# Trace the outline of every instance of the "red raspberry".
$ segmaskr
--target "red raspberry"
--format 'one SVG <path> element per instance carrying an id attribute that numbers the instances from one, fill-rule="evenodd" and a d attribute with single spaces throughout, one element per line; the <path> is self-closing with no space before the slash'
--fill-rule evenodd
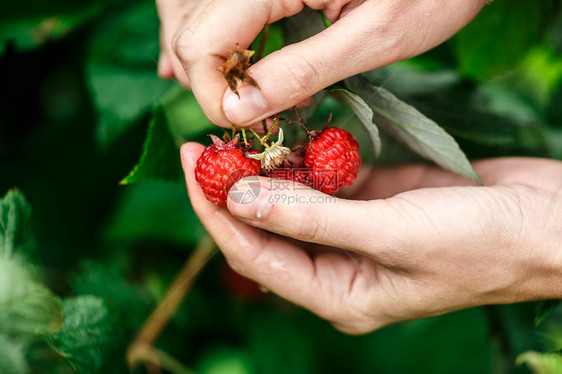
<path id="1" fill-rule="evenodd" d="M 338 189 L 352 184 L 356 177 L 361 161 L 358 151 L 359 146 L 357 142 L 349 132 L 335 127 L 330 127 L 319 133 L 313 133 L 311 145 L 306 147 L 306 153 L 304 162 L 305 166 L 312 169 L 312 177 L 313 187 L 325 193 L 332 194 L 336 193 Z"/>
<path id="2" fill-rule="evenodd" d="M 246 157 L 243 146 L 239 142 L 236 136 L 232 141 L 225 143 L 215 136 L 211 136 L 214 144 L 207 146 L 199 158 L 195 170 L 195 176 L 196 180 L 200 185 L 207 199 L 217 205 L 226 206 L 227 196 L 228 192 L 234 183 L 245 177 L 260 174 L 260 160 L 252 159 Z M 248 153 L 260 153 L 257 151 L 249 151 Z"/>

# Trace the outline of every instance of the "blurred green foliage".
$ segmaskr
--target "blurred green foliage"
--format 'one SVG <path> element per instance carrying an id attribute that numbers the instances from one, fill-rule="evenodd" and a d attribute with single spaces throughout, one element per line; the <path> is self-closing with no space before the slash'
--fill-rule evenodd
<path id="1" fill-rule="evenodd" d="M 161 81 L 156 75 L 159 27 L 154 4 L 149 1 L 27 1 L 5 3 L 0 18 L 0 171 L 0 283 L 0 373 L 126 373 L 125 350 L 205 232 L 187 201 L 177 150 L 184 141 L 207 142 L 206 133 L 218 131 L 205 118 L 192 95 L 173 82 Z M 196 373 L 451 373 L 495 372 L 502 357 L 512 366 L 519 355 L 517 371 L 561 372 L 558 354 L 562 346 L 562 310 L 558 303 L 508 305 L 490 309 L 471 309 L 425 320 L 405 322 L 360 337 L 344 336 L 316 317 L 271 295 L 250 299 L 224 285 L 224 261 L 219 254 L 212 259 L 155 345 Z M 562 158 L 562 18 L 559 1 L 497 0 L 486 7 L 474 22 L 452 39 L 424 55 L 365 74 L 372 83 L 383 87 L 447 129 L 470 158 L 516 155 Z M 314 102 L 315 115 L 305 110 L 312 128 L 322 126 L 330 111 L 339 125 L 347 125 L 360 141 L 364 160 L 373 161 L 372 143 L 365 129 L 345 104 L 332 96 Z M 383 135 L 379 163 L 400 163 L 419 159 L 397 142 Z M 270 53 L 292 39 L 291 22 L 271 26 L 265 52 Z"/>

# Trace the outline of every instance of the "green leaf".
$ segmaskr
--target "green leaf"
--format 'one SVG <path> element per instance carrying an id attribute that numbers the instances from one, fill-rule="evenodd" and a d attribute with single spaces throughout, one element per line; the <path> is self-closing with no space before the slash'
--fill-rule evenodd
<path id="1" fill-rule="evenodd" d="M 178 148 L 185 142 L 191 140 L 216 128 L 207 118 L 201 109 L 193 94 L 179 85 L 175 85 L 162 97 L 160 104 L 169 128 L 175 143 Z"/>
<path id="2" fill-rule="evenodd" d="M 313 10 L 305 6 L 301 12 L 293 16 L 283 20 L 283 34 L 286 45 L 296 43 L 306 39 L 322 31 L 326 28 L 322 15 L 319 11 Z"/>
<path id="3" fill-rule="evenodd" d="M 26 360 L 25 354 L 27 346 L 23 342 L 15 340 L 12 338 L 2 334 L 0 334 L 0 373 L 5 374 L 25 374 L 30 372 Z"/>
<path id="4" fill-rule="evenodd" d="M 101 12 L 102 7 L 99 3 L 87 4 L 80 3 L 78 6 L 71 4 L 61 7 L 51 7 L 51 9 L 41 9 L 35 12 L 27 10 L 27 12 L 10 12 L 3 9 L 3 13 L 0 17 L 0 56 L 4 53 L 7 44 L 12 42 L 17 51 L 28 51 L 39 47 L 52 40 L 60 39 Z M 25 2 L 28 7 L 28 2 Z"/>
<path id="5" fill-rule="evenodd" d="M 334 87 L 329 90 L 335 92 L 353 109 L 353 111 L 357 117 L 366 129 L 372 141 L 375 157 L 379 155 L 381 148 L 381 141 L 377 125 L 374 122 L 374 113 L 365 101 L 361 97 L 350 91 L 343 88 Z"/>
<path id="6" fill-rule="evenodd" d="M 155 108 L 144 145 L 140 161 L 134 168 L 127 177 L 123 179 L 122 184 L 129 184 L 141 181 L 177 181 L 183 175 L 179 158 L 179 147 L 185 142 L 193 139 L 197 136 L 209 131 L 214 127 L 205 116 L 192 93 L 179 86 L 174 86 L 165 94 Z"/>
<path id="7" fill-rule="evenodd" d="M 562 372 L 562 355 L 559 353 L 542 353 L 531 351 L 527 351 L 518 356 L 516 360 L 516 365 L 520 366 L 521 365 L 526 364 L 531 370 L 534 374 L 558 374 Z"/>
<path id="8" fill-rule="evenodd" d="M 283 21 L 281 21 L 269 25 L 269 28 L 267 32 L 267 39 L 264 46 L 262 58 L 273 52 L 281 49 L 284 45 L 283 34 L 283 30 L 281 25 Z M 261 44 L 264 33 L 265 27 L 252 43 L 250 47 L 251 50 L 258 51 Z"/>
<path id="9" fill-rule="evenodd" d="M 50 336 L 48 340 L 55 350 L 79 373 L 99 373 L 103 366 L 107 364 L 110 358 L 116 351 L 117 343 L 121 338 L 119 327 L 118 318 L 112 314 L 103 299 L 92 296 L 83 296 L 63 300 L 64 322 L 62 328 L 58 333 Z"/>
<path id="10" fill-rule="evenodd" d="M 158 37 L 159 33 L 159 25 L 154 2 L 141 2 L 112 18 L 107 18 L 99 27 L 92 41 L 87 68 L 88 82 L 99 116 L 96 134 L 98 144 L 103 148 L 109 147 L 113 141 L 124 134 L 136 121 L 144 116 L 173 83 L 160 79 L 156 74 L 159 49 Z"/>
<path id="11" fill-rule="evenodd" d="M 467 177 L 479 183 L 482 183 L 470 163 L 453 138 L 434 122 L 411 106 L 401 101 L 385 89 L 371 85 L 367 80 L 359 76 L 355 76 L 345 80 L 346 86 L 365 100 L 374 112 L 374 120 L 377 125 L 403 142 L 420 155 L 433 161 L 445 169 Z"/>
<path id="12" fill-rule="evenodd" d="M 24 196 L 20 191 L 15 189 L 9 191 L 0 201 L 0 258 L 10 259 L 13 255 L 17 255 L 25 257 L 30 257 L 35 254 L 36 248 L 31 225 L 31 208 Z"/>
<path id="13" fill-rule="evenodd" d="M 562 300 L 543 300 L 538 303 L 535 312 L 535 326 L 538 326 L 550 312 L 558 306 L 562 301 Z"/>
<path id="14" fill-rule="evenodd" d="M 529 48 L 537 44 L 541 38 L 544 29 L 550 24 L 551 18 L 556 12 L 558 6 L 555 0 L 534 1 L 522 0 L 496 0 L 489 5 L 484 7 L 480 13 L 469 25 L 462 29 L 452 41 L 457 58 L 460 71 L 468 77 L 479 79 L 490 77 L 507 71 L 517 66 L 527 54 Z"/>
<path id="15" fill-rule="evenodd" d="M 196 243 L 201 236 L 205 232 L 199 220 L 193 210 L 187 197 L 185 182 L 179 181 L 177 182 L 145 182 L 123 187 L 122 194 L 115 207 L 114 213 L 109 219 L 104 234 L 107 241 L 114 242 L 145 241 L 163 241 L 167 243 L 176 243 L 189 249 L 188 245 Z"/>
<path id="16" fill-rule="evenodd" d="M 132 285 L 125 279 L 121 271 L 117 271 L 104 264 L 91 261 L 84 261 L 78 269 L 72 283 L 75 293 L 79 295 L 89 295 L 101 297 L 105 300 L 114 308 L 127 313 L 127 318 L 124 322 L 125 326 L 133 330 L 137 328 L 142 323 L 149 313 L 152 305 L 152 300 L 147 292 Z"/>
<path id="17" fill-rule="evenodd" d="M 250 360 L 245 352 L 232 349 L 225 347 L 221 347 L 205 354 L 198 366 L 197 373 L 206 374 L 250 374 L 255 372 L 252 369 Z"/>
<path id="18" fill-rule="evenodd" d="M 182 171 L 179 152 L 170 133 L 161 107 L 157 107 L 154 112 L 143 147 L 143 151 L 140 160 L 127 177 L 122 180 L 120 184 L 130 184 L 142 181 L 176 181 L 180 179 L 182 175 Z"/>
<path id="19" fill-rule="evenodd" d="M 0 331 L 12 333 L 37 334 L 41 335 L 50 333 L 58 329 L 62 321 L 61 306 L 60 299 L 52 294 L 46 287 L 34 281 L 31 276 L 23 267 L 12 261 L 0 258 Z"/>

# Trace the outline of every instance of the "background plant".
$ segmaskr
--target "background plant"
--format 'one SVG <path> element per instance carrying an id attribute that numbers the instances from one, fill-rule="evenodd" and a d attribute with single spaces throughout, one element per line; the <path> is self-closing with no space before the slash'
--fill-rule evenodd
<path id="1" fill-rule="evenodd" d="M 78 373 L 165 372 L 178 373 L 375 372 L 527 372 L 561 372 L 562 312 L 556 301 L 466 310 L 435 318 L 398 324 L 358 338 L 341 335 L 322 320 L 271 295 L 259 296 L 227 271 L 220 253 L 211 257 L 194 281 L 193 273 L 215 251 L 188 203 L 179 163 L 178 146 L 188 140 L 206 142 L 209 131 L 221 135 L 204 117 L 191 94 L 173 82 L 162 81 L 155 75 L 158 48 L 158 21 L 152 1 L 27 1 L 4 3 L 0 18 L 0 196 L 4 196 L 0 203 L 0 373 Z M 420 160 L 420 156 L 391 137 L 402 129 L 402 141 L 415 143 L 428 118 L 445 128 L 469 158 L 520 155 L 562 159 L 562 24 L 559 1 L 496 0 L 454 38 L 424 55 L 365 74 L 367 81 L 352 78 L 321 94 L 311 109 L 303 112 L 312 128 L 322 126 L 331 111 L 339 127 L 343 125 L 360 139 L 363 161 L 384 164 Z M 320 28 L 318 14 L 308 12 L 269 27 L 265 54 Z M 152 312 L 159 305 L 178 274 L 180 282 L 168 305 L 180 308 L 158 307 L 164 329 L 152 328 L 150 350 L 136 351 L 138 365 L 129 370 L 125 353 Z M 382 109 L 389 103 L 407 103 L 426 117 L 414 116 L 415 121 L 391 121 L 392 113 Z M 417 152 L 442 163 L 459 159 L 433 153 L 431 147 Z M 454 164 L 445 166 L 470 176 L 470 170 Z M 258 50 L 262 34 L 253 47 Z"/>

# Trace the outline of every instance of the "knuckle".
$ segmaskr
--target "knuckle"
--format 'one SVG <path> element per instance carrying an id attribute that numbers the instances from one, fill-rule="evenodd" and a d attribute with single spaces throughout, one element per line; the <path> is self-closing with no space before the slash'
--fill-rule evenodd
<path id="1" fill-rule="evenodd" d="M 288 55 L 283 62 L 278 68 L 282 77 L 290 89 L 286 91 L 291 93 L 292 97 L 290 99 L 295 100 L 301 97 L 307 93 L 314 92 L 318 82 L 318 72 L 313 64 L 312 64 L 303 57 L 293 53 Z"/>
<path id="2" fill-rule="evenodd" d="M 176 36 L 173 45 L 173 49 L 175 53 L 182 63 L 189 65 L 193 61 L 195 54 L 196 50 L 196 46 L 193 42 L 193 33 L 190 29 L 185 29 Z"/>
<path id="3" fill-rule="evenodd" d="M 525 231 L 523 205 L 518 191 L 509 191 L 493 201 L 495 203 L 490 205 L 489 213 L 486 215 L 488 224 L 486 226 L 492 228 L 492 244 L 496 247 L 508 248 L 513 246 L 514 244 L 523 242 L 526 236 Z M 508 220 L 498 219 L 498 212 L 501 212 L 502 215 L 511 219 Z"/>
<path id="4" fill-rule="evenodd" d="M 273 8 L 271 13 L 276 15 L 281 14 L 287 15 L 290 14 L 295 14 L 299 12 L 302 8 L 302 1 L 298 0 L 297 1 L 293 0 L 283 0 L 277 1 L 272 4 Z"/>
<path id="5" fill-rule="evenodd" d="M 323 233 L 326 228 L 326 219 L 325 215 L 316 215 L 311 207 L 307 206 L 306 208 L 304 207 L 299 210 L 299 219 L 295 220 L 297 230 L 296 235 L 303 240 L 309 242 L 316 242 L 321 240 Z"/>
<path id="6" fill-rule="evenodd" d="M 260 231 L 260 236 L 256 240 L 251 242 L 247 241 L 240 241 L 236 249 L 222 250 L 231 268 L 238 273 L 249 278 L 254 276 L 256 268 L 260 267 L 260 258 L 262 258 L 271 240 L 271 235 L 264 231 Z"/>
<path id="7" fill-rule="evenodd" d="M 336 314 L 331 316 L 333 318 L 328 318 L 328 319 L 336 329 L 344 333 L 351 335 L 359 335 L 367 333 L 375 330 L 382 327 L 384 324 L 377 323 L 370 319 L 367 319 L 363 316 L 358 315 L 355 311 L 347 309 L 345 311 L 341 311 Z"/>

